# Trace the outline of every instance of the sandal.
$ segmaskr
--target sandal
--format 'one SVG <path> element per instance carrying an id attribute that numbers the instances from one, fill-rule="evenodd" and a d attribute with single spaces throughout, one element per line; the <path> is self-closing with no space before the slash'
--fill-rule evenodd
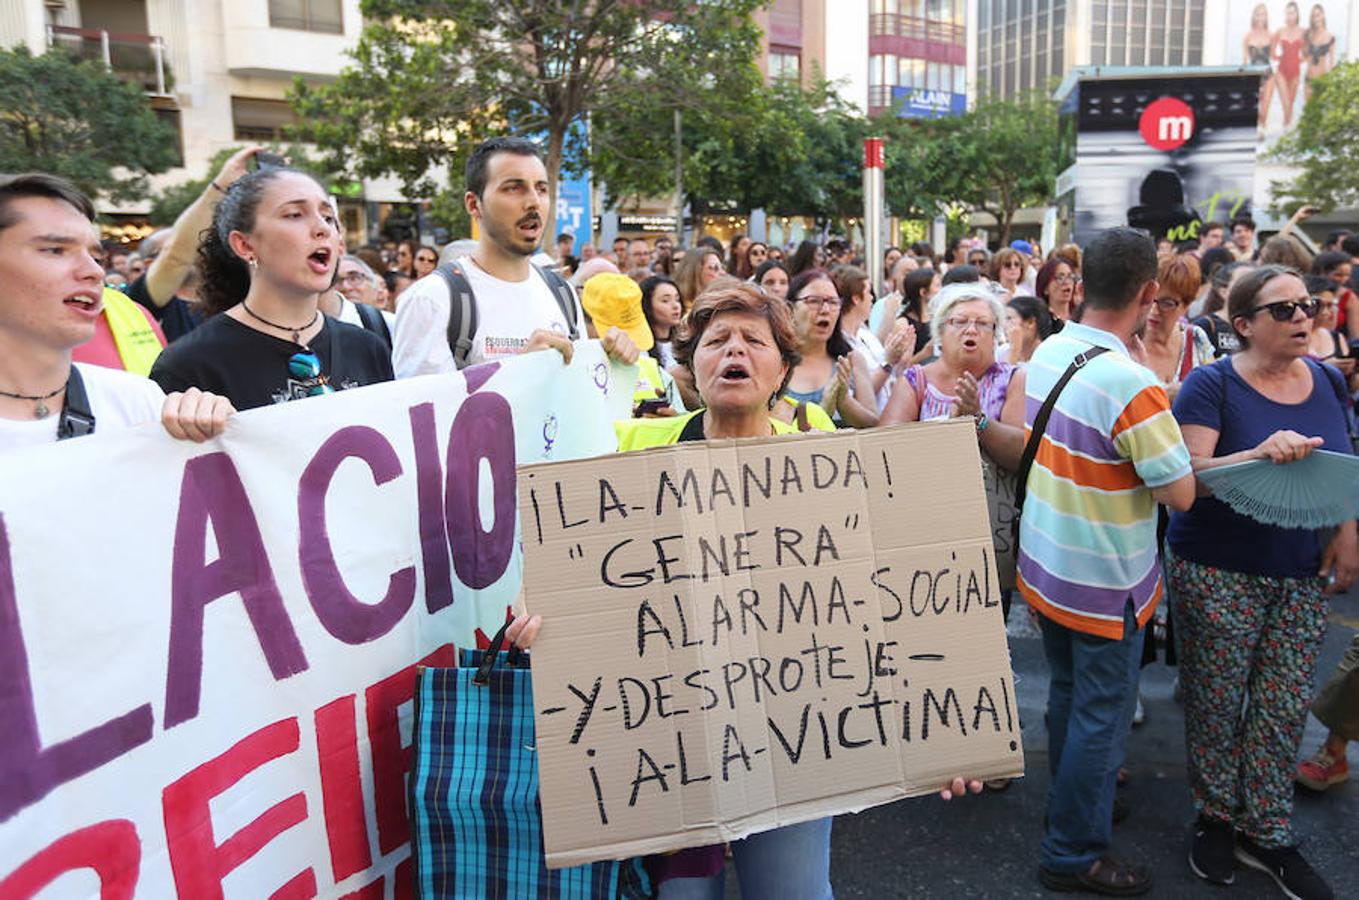
<path id="1" fill-rule="evenodd" d="M 1123 863 L 1106 856 L 1096 860 L 1085 872 L 1058 872 L 1040 867 L 1040 879 L 1043 885 L 1050 890 L 1060 892 L 1076 892 L 1083 891 L 1109 896 L 1134 896 L 1148 892 L 1152 885 L 1151 875 L 1146 866 Z"/>

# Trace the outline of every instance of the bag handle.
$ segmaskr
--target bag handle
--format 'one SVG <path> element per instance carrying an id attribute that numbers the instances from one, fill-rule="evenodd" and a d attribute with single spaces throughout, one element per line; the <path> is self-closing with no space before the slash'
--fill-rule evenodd
<path id="1" fill-rule="evenodd" d="M 489 682 L 490 674 L 495 665 L 505 641 L 507 631 L 513 620 L 507 620 L 492 638 L 480 664 L 472 680 L 473 685 L 486 686 Z M 507 663 L 513 667 L 521 665 L 523 651 L 516 645 L 511 642 L 507 655 Z"/>

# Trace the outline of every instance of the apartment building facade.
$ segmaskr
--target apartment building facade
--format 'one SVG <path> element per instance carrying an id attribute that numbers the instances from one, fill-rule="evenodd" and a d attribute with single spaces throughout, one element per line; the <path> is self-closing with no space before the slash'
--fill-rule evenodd
<path id="1" fill-rule="evenodd" d="M 206 175 L 210 159 L 222 149 L 257 142 L 277 142 L 294 116 L 286 97 L 296 77 L 317 83 L 336 78 L 347 62 L 346 51 L 357 43 L 362 24 L 359 0 L 0 0 L 0 46 L 27 44 L 35 54 L 57 45 L 86 57 L 105 60 L 115 72 L 142 82 L 149 105 L 177 127 L 181 165 L 153 180 L 156 187 Z M 366 181 L 361 196 L 340 198 L 341 212 L 350 236 L 375 236 L 379 229 L 406 230 L 419 210 L 404 200 L 398 182 Z M 149 205 L 105 209 L 114 220 L 134 221 Z"/>

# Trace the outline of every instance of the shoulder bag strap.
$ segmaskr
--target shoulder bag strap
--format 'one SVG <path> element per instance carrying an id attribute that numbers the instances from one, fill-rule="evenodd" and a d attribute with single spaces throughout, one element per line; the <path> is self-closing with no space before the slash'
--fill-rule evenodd
<path id="1" fill-rule="evenodd" d="M 557 271 L 538 266 L 535 263 L 534 267 L 550 288 L 567 322 L 570 338 L 573 342 L 579 338 L 579 331 L 577 319 L 575 295 L 569 284 Z"/>
<path id="2" fill-rule="evenodd" d="M 466 367 L 477 325 L 476 307 L 470 283 L 459 265 L 455 262 L 441 265 L 435 270 L 445 282 L 450 292 L 449 317 L 447 338 L 453 357 L 455 368 L 460 369 Z"/>
<path id="3" fill-rule="evenodd" d="M 1106 347 L 1096 346 L 1076 356 L 1046 397 L 1042 406 L 1036 416 L 1016 473 L 1015 509 L 1021 516 L 1027 491 L 1027 481 L 1038 447 L 1059 395 L 1078 371 L 1094 358 L 1107 351 Z"/>
<path id="4" fill-rule="evenodd" d="M 72 364 L 69 371 L 62 410 L 58 421 L 57 440 L 63 440 L 88 435 L 94 432 L 96 423 L 78 367 Z"/>

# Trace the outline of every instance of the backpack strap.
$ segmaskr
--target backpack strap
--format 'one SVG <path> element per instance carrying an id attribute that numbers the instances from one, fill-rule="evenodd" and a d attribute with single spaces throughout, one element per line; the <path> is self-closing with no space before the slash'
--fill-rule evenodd
<path id="1" fill-rule="evenodd" d="M 576 310 L 577 306 L 574 292 L 569 283 L 556 270 L 540 267 L 534 263 L 533 267 L 545 281 L 551 290 L 567 322 L 570 340 L 575 341 L 580 337 Z"/>
<path id="2" fill-rule="evenodd" d="M 1036 455 L 1037 450 L 1059 395 L 1076 373 L 1090 361 L 1108 350 L 1105 346 L 1094 346 L 1074 358 L 1066 370 L 1049 392 L 1035 418 L 1016 473 L 1015 509 L 1021 516 L 1027 491 L 1027 480 Z M 1019 516 L 1015 517 L 1017 531 Z"/>
<path id="3" fill-rule="evenodd" d="M 390 351 L 392 347 L 392 337 L 384 317 L 379 309 L 366 303 L 356 303 L 355 307 L 362 324 L 365 329 L 375 334 L 384 341 Z"/>
<path id="4" fill-rule="evenodd" d="M 465 368 L 472 346 L 472 339 L 476 332 L 477 320 L 476 306 L 470 283 L 460 264 L 455 261 L 438 266 L 435 271 L 445 282 L 449 290 L 450 298 L 447 337 L 456 370 Z"/>
<path id="5" fill-rule="evenodd" d="M 59 441 L 94 433 L 96 423 L 78 367 L 72 364 L 69 372 L 62 409 L 58 422 L 57 437 Z"/>

